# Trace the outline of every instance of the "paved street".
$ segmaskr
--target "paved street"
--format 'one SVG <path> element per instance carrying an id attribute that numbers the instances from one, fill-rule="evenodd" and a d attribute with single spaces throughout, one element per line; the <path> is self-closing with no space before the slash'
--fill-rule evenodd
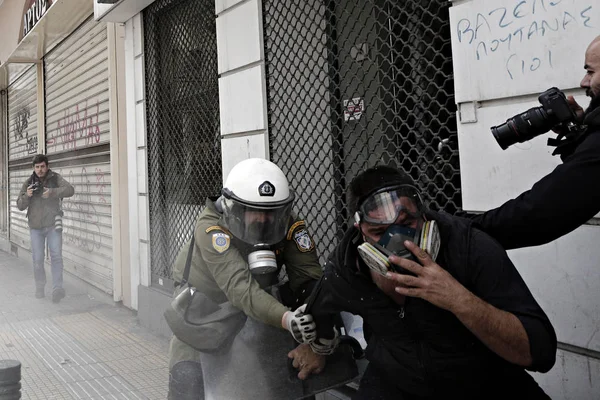
<path id="1" fill-rule="evenodd" d="M 46 298 L 35 299 L 31 263 L 0 251 L 0 359 L 18 359 L 22 364 L 22 399 L 68 399 L 166 399 L 168 377 L 167 340 L 152 335 L 139 325 L 134 312 L 124 307 L 115 305 L 107 295 L 97 292 L 84 283 L 65 274 L 65 288 L 68 296 L 58 304 L 52 303 L 49 284 L 46 288 Z M 49 283 L 51 278 L 47 267 Z"/>

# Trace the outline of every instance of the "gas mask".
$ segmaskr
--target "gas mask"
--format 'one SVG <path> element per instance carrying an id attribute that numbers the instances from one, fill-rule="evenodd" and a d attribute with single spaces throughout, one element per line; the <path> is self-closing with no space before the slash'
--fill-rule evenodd
<path id="1" fill-rule="evenodd" d="M 423 225 L 421 229 L 416 229 L 405 226 L 392 224 L 386 230 L 378 242 L 373 244 L 368 242 L 363 243 L 357 247 L 360 256 L 368 267 L 378 273 L 385 276 L 388 271 L 406 274 L 409 272 L 390 262 L 388 258 L 393 255 L 411 260 L 417 262 L 416 258 L 404 245 L 404 241 L 409 240 L 413 242 L 428 253 L 434 261 L 438 256 L 440 245 L 440 234 L 436 221 L 426 221 Z"/>
<path id="2" fill-rule="evenodd" d="M 359 254 L 368 267 L 382 275 L 386 274 L 389 270 L 400 273 L 409 273 L 403 269 L 389 262 L 388 257 L 394 255 L 416 261 L 415 257 L 404 245 L 404 241 L 409 240 L 427 252 L 435 260 L 439 251 L 440 243 L 440 237 L 436 221 L 425 221 L 420 229 L 411 228 L 409 221 L 415 221 L 421 219 L 424 208 L 420 193 L 417 188 L 409 184 L 399 183 L 378 189 L 358 201 L 359 207 L 355 214 L 355 223 L 359 225 L 363 222 L 374 225 L 387 225 L 388 227 L 377 243 L 371 243 L 365 242 L 358 247 Z M 398 224 L 401 220 L 404 224 Z"/>
<path id="3" fill-rule="evenodd" d="M 276 272 L 278 267 L 275 254 L 270 248 L 270 246 L 260 244 L 262 245 L 254 245 L 251 252 L 248 255 L 248 264 L 250 271 L 253 275 L 261 275 Z"/>

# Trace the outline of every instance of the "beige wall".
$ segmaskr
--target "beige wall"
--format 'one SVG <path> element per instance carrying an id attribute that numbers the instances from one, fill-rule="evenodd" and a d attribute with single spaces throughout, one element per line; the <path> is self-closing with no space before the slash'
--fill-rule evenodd
<path id="1" fill-rule="evenodd" d="M 0 6 L 0 65 L 4 63 L 17 46 L 19 38 L 19 32 L 21 28 L 21 20 L 26 0 L 5 0 Z"/>

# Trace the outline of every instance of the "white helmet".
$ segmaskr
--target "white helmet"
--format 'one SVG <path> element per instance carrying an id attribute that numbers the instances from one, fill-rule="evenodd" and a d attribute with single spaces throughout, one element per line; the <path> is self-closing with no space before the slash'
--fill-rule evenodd
<path id="1" fill-rule="evenodd" d="M 227 178 L 222 192 L 224 199 L 223 204 L 223 215 L 225 223 L 233 235 L 245 242 L 255 245 L 261 244 L 270 245 L 280 242 L 285 237 L 289 223 L 294 195 L 282 170 L 276 165 L 268 160 L 257 158 L 243 160 L 234 166 Z"/>

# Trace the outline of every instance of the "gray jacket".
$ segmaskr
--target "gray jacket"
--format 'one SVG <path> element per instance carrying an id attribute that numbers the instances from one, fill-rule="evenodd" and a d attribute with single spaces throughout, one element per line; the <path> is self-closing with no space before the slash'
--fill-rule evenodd
<path id="1" fill-rule="evenodd" d="M 24 182 L 16 202 L 18 209 L 22 211 L 28 209 L 27 216 L 30 229 L 41 229 L 47 227 L 53 226 L 55 222 L 55 216 L 61 213 L 60 202 L 62 198 L 74 196 L 74 187 L 58 174 L 49 169 L 45 177 L 42 179 L 32 176 Z M 27 188 L 38 178 L 44 188 L 39 193 L 35 193 L 31 198 L 27 196 Z M 48 198 L 44 199 L 41 194 L 46 187 L 50 192 Z"/>

